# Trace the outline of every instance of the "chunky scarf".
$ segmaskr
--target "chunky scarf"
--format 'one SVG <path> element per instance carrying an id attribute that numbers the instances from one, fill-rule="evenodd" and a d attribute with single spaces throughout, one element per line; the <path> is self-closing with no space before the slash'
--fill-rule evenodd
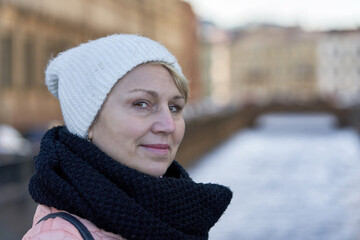
<path id="1" fill-rule="evenodd" d="M 30 181 L 29 190 L 32 197 L 36 202 L 72 213 L 89 220 L 104 230 L 109 231 L 131 240 L 143 240 L 147 239 L 156 240 L 197 240 L 208 239 L 208 233 L 211 227 L 216 223 L 227 207 L 232 197 L 232 192 L 227 188 L 220 185 L 195 183 L 181 166 L 174 161 L 162 178 L 153 177 L 125 166 L 112 159 L 94 145 L 68 132 L 65 127 L 57 127 L 48 131 L 42 139 L 40 152 L 36 159 L 35 168 L 35 173 Z"/>

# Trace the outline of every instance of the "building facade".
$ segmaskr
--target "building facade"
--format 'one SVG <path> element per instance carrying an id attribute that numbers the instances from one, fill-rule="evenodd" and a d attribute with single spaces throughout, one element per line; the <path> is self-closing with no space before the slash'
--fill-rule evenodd
<path id="1" fill-rule="evenodd" d="M 216 26 L 212 23 L 203 21 L 204 22 L 199 22 L 200 26 L 200 37 L 199 37 L 201 49 L 200 54 L 201 63 L 200 64 L 201 74 L 203 85 L 203 94 L 207 100 L 216 105 L 228 105 L 231 99 L 230 68 L 230 50 L 229 46 L 230 42 L 230 36 L 229 32 Z"/>
<path id="2" fill-rule="evenodd" d="M 317 70 L 318 86 L 321 98 L 338 106 L 345 107 L 360 104 L 360 30 L 356 30 L 352 31 L 332 31 L 323 33 L 323 34 L 319 40 L 317 53 L 319 66 Z"/>
<path id="3" fill-rule="evenodd" d="M 231 58 L 231 81 L 232 99 L 243 105 L 266 105 L 272 103 L 295 104 L 302 104 L 323 103 L 332 104 L 337 107 L 351 107 L 360 104 L 360 30 L 344 30 L 320 32 L 306 32 L 296 27 L 283 27 L 267 25 L 256 25 L 232 32 L 234 33 L 230 48 Z"/>
<path id="4" fill-rule="evenodd" d="M 316 78 L 317 59 L 316 56 L 316 38 L 314 34 L 303 32 L 301 29 L 294 27 L 289 28 L 269 25 L 255 25 L 233 32 L 234 35 L 230 49 L 231 57 L 231 81 L 232 97 L 235 101 L 245 105 L 265 105 L 271 103 L 296 103 L 305 104 L 318 98 Z"/>
<path id="5" fill-rule="evenodd" d="M 177 57 L 185 75 L 190 79 L 193 99 L 199 98 L 201 93 L 199 80 L 198 59 L 198 45 L 196 31 L 196 18 L 189 4 L 180 0 L 65 0 L 61 1 L 51 0 L 0 0 L 0 123 L 10 124 L 21 130 L 25 130 L 33 126 L 46 124 L 53 120 L 62 120 L 59 105 L 56 99 L 49 94 L 44 83 L 44 70 L 49 59 L 65 49 L 75 46 L 82 42 L 115 33 L 131 33 L 144 35 L 162 43 Z"/>

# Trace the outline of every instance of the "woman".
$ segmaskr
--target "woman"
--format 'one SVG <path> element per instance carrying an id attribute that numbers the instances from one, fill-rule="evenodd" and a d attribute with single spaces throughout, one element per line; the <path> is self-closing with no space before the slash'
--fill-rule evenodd
<path id="1" fill-rule="evenodd" d="M 218 220 L 229 204 L 232 194 L 228 188 L 214 184 L 200 184 L 193 182 L 187 173 L 174 159 L 179 145 L 183 137 L 185 128 L 182 112 L 188 97 L 188 84 L 174 56 L 164 47 L 158 43 L 145 37 L 134 35 L 119 34 L 98 39 L 63 52 L 50 62 L 46 70 L 46 83 L 50 92 L 59 99 L 65 126 L 51 129 L 43 136 L 40 152 L 36 160 L 35 173 L 29 184 L 29 191 L 34 200 L 39 203 L 32 226 L 23 239 L 86 239 L 87 234 L 90 239 L 170 239 L 187 239 L 191 240 L 207 239 L 209 230 Z"/>

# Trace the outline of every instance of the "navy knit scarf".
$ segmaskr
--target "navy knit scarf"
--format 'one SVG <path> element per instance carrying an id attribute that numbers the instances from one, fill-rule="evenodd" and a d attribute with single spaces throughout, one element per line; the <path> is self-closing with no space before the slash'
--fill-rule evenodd
<path id="1" fill-rule="evenodd" d="M 100 228 L 120 235 L 130 240 L 181 240 L 197 240 L 208 239 L 208 233 L 211 227 L 216 223 L 227 207 L 232 197 L 232 192 L 227 188 L 220 185 L 195 183 L 181 166 L 174 161 L 163 178 L 156 178 L 127 167 L 113 160 L 95 146 L 80 138 L 68 132 L 65 127 L 58 127 L 50 130 L 43 136 L 40 152 L 36 159 L 35 168 L 35 173 L 30 181 L 29 190 L 32 197 L 36 202 L 75 214 L 92 222 Z"/>

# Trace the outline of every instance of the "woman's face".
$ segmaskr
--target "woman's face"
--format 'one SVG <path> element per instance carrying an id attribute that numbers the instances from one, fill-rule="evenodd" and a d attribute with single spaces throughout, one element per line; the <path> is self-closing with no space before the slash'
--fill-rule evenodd
<path id="1" fill-rule="evenodd" d="M 96 120 L 89 131 L 89 136 L 94 144 L 115 160 L 127 166 L 147 174 L 154 176 L 160 176 L 164 174 L 175 157 L 178 147 L 182 140 L 185 129 L 185 124 L 183 118 L 182 110 L 185 105 L 185 100 L 180 93 L 167 69 L 161 65 L 145 64 L 137 67 L 131 71 L 115 84 L 103 106 Z"/>

